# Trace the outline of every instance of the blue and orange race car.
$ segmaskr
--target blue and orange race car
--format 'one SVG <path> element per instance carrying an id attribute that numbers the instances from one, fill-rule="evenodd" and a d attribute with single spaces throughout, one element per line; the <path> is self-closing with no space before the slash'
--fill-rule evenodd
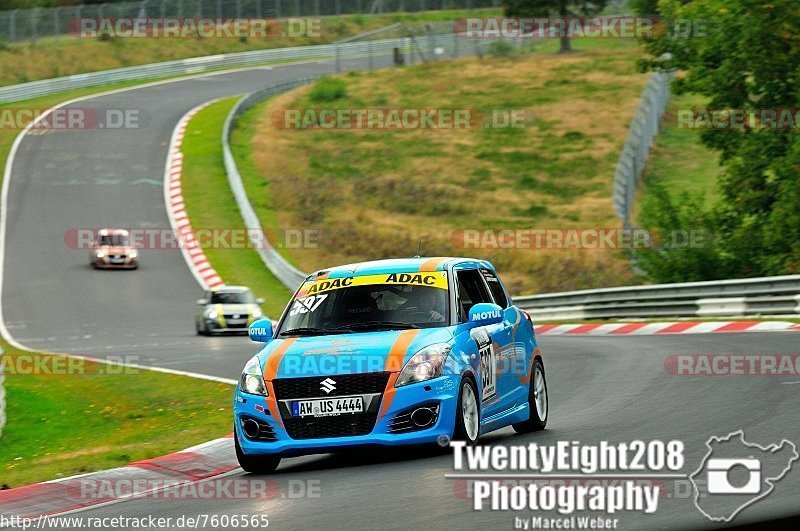
<path id="1" fill-rule="evenodd" d="M 480 435 L 510 425 L 519 433 L 544 429 L 547 420 L 548 402 L 544 368 L 529 315 L 513 305 L 493 267 L 488 261 L 464 258 L 411 258 L 353 264 L 322 270 L 309 276 L 295 294 L 275 328 L 267 318 L 254 322 L 249 329 L 251 340 L 266 343 L 260 352 L 247 363 L 236 390 L 234 404 L 236 454 L 243 470 L 262 474 L 276 469 L 282 457 L 329 452 L 356 446 L 442 443 L 453 437 L 473 444 Z"/>

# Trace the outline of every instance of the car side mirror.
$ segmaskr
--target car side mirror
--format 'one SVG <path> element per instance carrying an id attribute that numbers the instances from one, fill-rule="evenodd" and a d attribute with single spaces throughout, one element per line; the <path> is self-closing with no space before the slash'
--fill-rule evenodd
<path id="1" fill-rule="evenodd" d="M 249 326 L 248 331 L 250 339 L 255 342 L 265 343 L 270 341 L 274 338 L 273 322 L 268 318 L 264 317 L 255 321 Z"/>
<path id="2" fill-rule="evenodd" d="M 265 301 L 265 299 L 263 298 L 257 298 L 256 300 L 256 304 L 260 305 L 264 303 Z"/>
<path id="3" fill-rule="evenodd" d="M 197 305 L 199 305 L 203 306 L 209 303 L 207 299 L 198 299 L 197 301 Z"/>
<path id="4" fill-rule="evenodd" d="M 472 327 L 484 326 L 494 324 L 501 323 L 503 319 L 503 310 L 499 305 L 491 303 L 477 303 L 470 308 L 469 313 L 469 325 Z"/>

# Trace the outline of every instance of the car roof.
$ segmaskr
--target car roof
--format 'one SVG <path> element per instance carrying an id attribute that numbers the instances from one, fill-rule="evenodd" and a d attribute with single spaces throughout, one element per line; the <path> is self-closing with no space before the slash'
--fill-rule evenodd
<path id="1" fill-rule="evenodd" d="M 455 257 L 415 257 L 411 258 L 387 259 L 347 264 L 319 270 L 308 276 L 307 280 L 319 278 L 336 278 L 348 276 L 357 276 L 387 273 L 409 273 L 431 271 L 444 271 L 455 266 L 462 266 L 484 267 L 494 270 L 492 264 L 487 261 L 473 258 Z"/>
<path id="2" fill-rule="evenodd" d="M 250 291 L 250 288 L 243 286 L 225 286 L 222 287 L 211 289 L 211 293 L 238 293 Z"/>
<path id="3" fill-rule="evenodd" d="M 123 229 L 103 228 L 98 231 L 98 236 L 106 236 L 111 234 L 118 235 L 123 235 L 128 236 L 129 234 L 128 230 Z"/>

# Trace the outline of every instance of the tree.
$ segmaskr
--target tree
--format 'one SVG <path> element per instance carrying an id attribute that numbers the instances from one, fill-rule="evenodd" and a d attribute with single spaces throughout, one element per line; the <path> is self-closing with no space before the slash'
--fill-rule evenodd
<path id="1" fill-rule="evenodd" d="M 503 0 L 503 4 L 505 16 L 523 18 L 546 17 L 558 17 L 565 20 L 571 17 L 592 17 L 601 12 L 605 7 L 607 0 L 597 0 L 593 1 L 583 0 Z M 560 37 L 560 48 L 559 53 L 571 53 L 570 37 L 565 30 Z"/>
<path id="2" fill-rule="evenodd" d="M 701 142 L 719 152 L 723 171 L 719 185 L 722 195 L 720 204 L 701 216 L 711 215 L 722 242 L 721 256 L 728 257 L 730 266 L 716 270 L 710 274 L 740 277 L 795 273 L 800 271 L 800 127 L 796 112 L 800 103 L 800 0 L 694 0 L 685 4 L 680 0 L 663 0 L 658 4 L 666 24 L 646 45 L 653 59 L 645 64 L 652 68 L 673 68 L 681 71 L 673 87 L 678 93 L 690 92 L 706 96 L 709 110 L 743 110 L 744 116 L 755 116 L 752 127 L 705 128 L 701 134 Z M 785 127 L 764 126 L 764 112 L 777 112 L 795 110 L 789 114 L 794 120 Z M 664 52 L 673 57 L 665 62 L 657 60 Z"/>

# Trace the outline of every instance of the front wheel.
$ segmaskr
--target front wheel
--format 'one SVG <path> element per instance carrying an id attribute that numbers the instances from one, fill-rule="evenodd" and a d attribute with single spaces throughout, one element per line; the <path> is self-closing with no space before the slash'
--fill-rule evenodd
<path id="1" fill-rule="evenodd" d="M 513 424 L 512 427 L 518 433 L 528 433 L 543 430 L 547 422 L 549 405 L 547 387 L 544 368 L 541 359 L 536 358 L 533 365 L 528 398 L 530 412 L 530 416 L 528 420 L 523 422 Z"/>
<path id="2" fill-rule="evenodd" d="M 246 472 L 256 474 L 267 474 L 275 471 L 279 466 L 281 459 L 280 457 L 266 456 L 249 456 L 243 453 L 239 444 L 238 433 L 234 432 L 234 437 L 236 456 L 240 467 Z"/>
<path id="3" fill-rule="evenodd" d="M 480 410 L 476 387 L 473 379 L 469 377 L 464 377 L 461 382 L 458 398 L 458 402 L 455 427 L 454 432 L 454 439 L 464 441 L 469 444 L 476 444 L 480 431 Z"/>

